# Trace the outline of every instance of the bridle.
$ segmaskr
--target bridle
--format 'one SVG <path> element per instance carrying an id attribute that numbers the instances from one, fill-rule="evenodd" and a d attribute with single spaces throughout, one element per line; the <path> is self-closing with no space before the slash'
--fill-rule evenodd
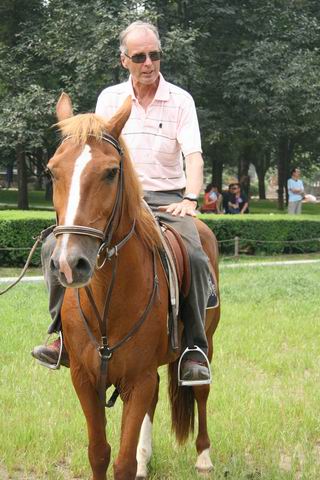
<path id="1" fill-rule="evenodd" d="M 102 315 L 100 313 L 97 307 L 92 290 L 90 285 L 83 287 L 99 325 L 101 340 L 99 344 L 90 327 L 81 305 L 80 292 L 79 288 L 75 289 L 76 298 L 81 317 L 87 333 L 91 342 L 97 350 L 101 358 L 100 377 L 97 385 L 97 389 L 102 406 L 111 406 L 106 404 L 107 372 L 108 363 L 114 351 L 130 340 L 143 324 L 149 313 L 153 305 L 159 284 L 156 265 L 156 255 L 154 250 L 152 251 L 153 259 L 153 285 L 147 306 L 139 319 L 127 334 L 113 346 L 109 346 L 107 330 L 112 293 L 114 288 L 117 269 L 118 255 L 120 250 L 129 240 L 133 235 L 135 231 L 135 218 L 129 232 L 120 242 L 113 246 L 111 244 L 113 236 L 119 225 L 121 219 L 123 204 L 123 160 L 124 154 L 120 144 L 114 137 L 107 133 L 103 133 L 101 138 L 115 148 L 120 156 L 118 185 L 115 202 L 107 224 L 104 231 L 86 226 L 78 225 L 58 225 L 52 230 L 56 237 L 63 234 L 70 234 L 83 235 L 96 238 L 102 241 L 97 255 L 96 268 L 101 269 L 107 260 L 111 262 L 112 266 L 111 280 L 108 289 Z M 105 259 L 99 265 L 99 259 L 105 250 Z M 112 396 L 114 401 L 119 393 L 116 391 Z M 71 137 L 67 136 L 64 141 Z"/>
<path id="2" fill-rule="evenodd" d="M 103 241 L 99 251 L 101 254 L 101 247 L 108 248 L 111 242 L 114 233 L 119 224 L 121 215 L 123 200 L 123 158 L 124 154 L 120 144 L 113 136 L 108 133 L 104 132 L 100 138 L 114 147 L 117 151 L 120 157 L 119 172 L 118 187 L 114 204 L 109 220 L 104 230 L 104 231 L 95 228 L 79 225 L 58 225 L 58 218 L 57 221 L 57 225 L 54 229 L 53 232 L 56 237 L 62 234 L 73 234 L 82 235 L 97 238 Z M 63 143 L 70 138 L 72 138 L 72 134 L 63 139 Z M 133 235 L 134 228 L 129 232 Z"/>

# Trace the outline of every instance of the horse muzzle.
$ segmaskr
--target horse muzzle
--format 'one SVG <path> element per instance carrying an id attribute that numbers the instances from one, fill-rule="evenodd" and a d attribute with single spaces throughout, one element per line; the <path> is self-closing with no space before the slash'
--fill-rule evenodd
<path id="1" fill-rule="evenodd" d="M 65 287 L 70 287 L 77 288 L 87 285 L 90 281 L 94 271 L 99 244 L 98 240 L 92 238 L 68 239 L 67 245 L 63 235 L 61 235 L 54 250 L 50 260 L 50 271 L 57 277 L 59 282 Z"/>

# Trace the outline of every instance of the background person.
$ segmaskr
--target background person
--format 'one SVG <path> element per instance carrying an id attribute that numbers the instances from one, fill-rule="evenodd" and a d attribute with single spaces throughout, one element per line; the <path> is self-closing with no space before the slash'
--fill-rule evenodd
<path id="1" fill-rule="evenodd" d="M 300 171 L 297 167 L 291 170 L 291 177 L 288 181 L 287 185 L 288 189 L 288 214 L 301 214 L 302 201 L 304 197 L 304 186 L 302 181 L 300 178 Z"/>
<path id="2" fill-rule="evenodd" d="M 221 213 L 221 210 L 222 196 L 219 192 L 217 187 L 211 183 L 206 186 L 202 207 L 201 205 L 200 212 L 203 213 L 217 213 L 215 214 Z"/>
<path id="3" fill-rule="evenodd" d="M 229 214 L 245 214 L 249 213 L 248 203 L 248 199 L 246 195 L 241 191 L 239 183 L 230 183 L 228 189 L 228 191 L 223 193 L 223 205 L 224 213 Z"/>

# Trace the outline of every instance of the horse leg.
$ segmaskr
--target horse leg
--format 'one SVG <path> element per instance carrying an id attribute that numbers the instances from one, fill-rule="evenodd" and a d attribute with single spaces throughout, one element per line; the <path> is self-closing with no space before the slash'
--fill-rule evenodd
<path id="1" fill-rule="evenodd" d="M 153 421 L 154 415 L 158 400 L 160 378 L 158 374 L 158 381 L 156 386 L 156 390 L 150 407 L 144 418 L 141 428 L 140 432 L 139 441 L 137 449 L 137 467 L 136 480 L 142 480 L 147 478 L 147 467 L 151 457 L 152 453 L 152 431 Z"/>
<path id="2" fill-rule="evenodd" d="M 144 379 L 138 383 L 134 384 L 131 389 L 124 397 L 124 404 L 122 417 L 121 438 L 119 453 L 114 465 L 114 480 L 133 480 L 136 478 L 137 466 L 137 450 L 139 435 L 142 423 L 154 397 L 157 385 L 157 374 L 156 373 L 146 373 Z"/>
<path id="3" fill-rule="evenodd" d="M 73 368 L 71 363 L 71 371 L 72 381 L 82 407 L 86 419 L 88 432 L 89 445 L 88 446 L 88 455 L 93 474 L 92 480 L 106 480 L 106 473 L 110 460 L 110 453 L 111 449 L 106 439 L 105 424 L 106 424 L 105 411 L 99 400 L 97 392 L 91 383 L 87 374 L 79 367 Z"/>
<path id="4" fill-rule="evenodd" d="M 210 440 L 208 435 L 207 424 L 207 401 L 210 390 L 210 385 L 203 385 L 201 386 L 197 386 L 193 388 L 194 393 L 197 404 L 198 414 L 198 433 L 196 441 L 196 447 L 198 454 L 197 460 L 195 466 L 199 473 L 206 473 L 213 469 L 213 465 L 210 458 Z"/>

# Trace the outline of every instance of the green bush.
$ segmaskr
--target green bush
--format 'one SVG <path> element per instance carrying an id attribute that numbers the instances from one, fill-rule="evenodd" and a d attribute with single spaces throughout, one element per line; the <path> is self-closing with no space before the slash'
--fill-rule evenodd
<path id="1" fill-rule="evenodd" d="M 298 217 L 285 215 L 213 215 L 205 214 L 200 217 L 210 228 L 215 234 L 219 242 L 220 252 L 225 253 L 234 253 L 234 238 L 239 236 L 239 241 L 240 251 L 255 254 L 269 254 L 306 253 L 320 251 L 320 217 L 302 215 Z"/>
<path id="2" fill-rule="evenodd" d="M 51 212 L 38 212 L 4 211 L 0 211 L 0 267 L 17 266 L 23 266 L 30 250 L 34 243 L 34 238 L 43 230 L 55 222 L 55 215 Z M 40 266 L 40 249 L 37 249 L 33 256 L 30 266 Z"/>
<path id="3" fill-rule="evenodd" d="M 297 217 L 291 217 L 287 215 L 215 215 L 206 214 L 199 216 L 213 231 L 218 239 L 221 253 L 232 254 L 234 250 L 234 238 L 238 235 L 240 251 L 255 254 L 306 253 L 320 251 L 320 217 L 305 215 Z M 0 215 L 0 266 L 20 266 L 24 264 L 35 237 L 44 229 L 54 223 L 54 214 L 50 212 L 36 212 L 2 211 Z M 33 257 L 32 265 L 37 267 L 40 263 L 39 249 Z M 24 250 L 5 250 L 18 247 Z"/>

